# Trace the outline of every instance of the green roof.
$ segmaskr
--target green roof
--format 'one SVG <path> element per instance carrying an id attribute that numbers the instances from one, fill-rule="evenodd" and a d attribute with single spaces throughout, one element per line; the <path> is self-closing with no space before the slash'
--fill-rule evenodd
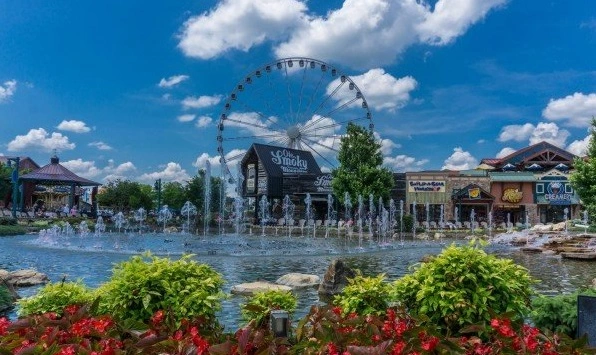
<path id="1" fill-rule="evenodd" d="M 529 172 L 489 172 L 489 174 L 491 181 L 500 182 L 533 182 L 538 181 L 536 177 L 533 173 Z"/>

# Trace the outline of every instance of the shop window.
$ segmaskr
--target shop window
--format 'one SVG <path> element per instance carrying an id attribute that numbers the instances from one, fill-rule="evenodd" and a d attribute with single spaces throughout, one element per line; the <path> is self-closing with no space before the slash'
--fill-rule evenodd
<path id="1" fill-rule="evenodd" d="M 537 184 L 536 187 L 536 193 L 541 194 L 545 193 L 544 192 L 544 184 Z"/>
<path id="2" fill-rule="evenodd" d="M 565 193 L 573 193 L 573 190 L 571 185 L 570 184 L 566 184 L 565 187 Z"/>

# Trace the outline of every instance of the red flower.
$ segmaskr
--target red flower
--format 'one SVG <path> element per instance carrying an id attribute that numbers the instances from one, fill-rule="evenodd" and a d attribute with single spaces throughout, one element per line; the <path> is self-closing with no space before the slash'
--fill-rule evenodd
<path id="1" fill-rule="evenodd" d="M 329 355 L 339 355 L 339 353 L 337 347 L 334 343 L 331 342 L 327 344 L 327 350 Z"/>
<path id="2" fill-rule="evenodd" d="M 379 342 L 381 340 L 381 336 L 377 334 L 374 334 L 372 337 L 372 341 L 375 342 Z"/>
<path id="3" fill-rule="evenodd" d="M 160 325 L 163 321 L 165 315 L 163 310 L 157 310 L 151 318 L 151 323 L 155 326 L 156 326 Z"/>
<path id="4" fill-rule="evenodd" d="M 423 350 L 428 351 L 433 351 L 439 342 L 439 340 L 437 337 L 431 336 L 429 337 L 428 337 L 422 342 L 421 346 Z"/>
<path id="5" fill-rule="evenodd" d="M 0 319 L 0 336 L 6 334 L 9 324 L 10 326 L 10 322 L 7 318 L 3 317 L 1 318 Z"/>
<path id="6" fill-rule="evenodd" d="M 59 352 L 55 353 L 55 355 L 75 355 L 76 353 L 76 351 L 73 345 L 70 345 L 63 348 L 61 348 Z"/>
<path id="7" fill-rule="evenodd" d="M 65 313 L 72 315 L 76 313 L 80 308 L 80 306 L 78 305 L 76 305 L 72 304 L 74 305 L 69 305 L 64 308 Z"/>
<path id="8" fill-rule="evenodd" d="M 339 316 L 341 316 L 342 313 L 342 309 L 341 308 L 336 306 L 332 308 L 333 313 Z"/>
<path id="9" fill-rule="evenodd" d="M 391 354 L 394 355 L 401 355 L 406 346 L 406 343 L 403 341 L 398 341 L 400 342 L 396 342 L 393 348 Z"/>

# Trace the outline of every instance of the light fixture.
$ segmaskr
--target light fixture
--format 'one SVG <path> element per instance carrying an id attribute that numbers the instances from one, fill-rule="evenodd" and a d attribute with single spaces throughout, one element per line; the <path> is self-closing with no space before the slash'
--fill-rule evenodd
<path id="1" fill-rule="evenodd" d="M 289 319 L 289 315 L 287 311 L 283 310 L 272 310 L 270 316 L 270 322 L 272 334 L 276 337 L 288 337 Z"/>

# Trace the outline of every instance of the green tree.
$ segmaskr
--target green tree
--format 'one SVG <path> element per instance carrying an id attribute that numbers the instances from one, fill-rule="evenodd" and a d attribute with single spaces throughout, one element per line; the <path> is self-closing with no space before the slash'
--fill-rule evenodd
<path id="1" fill-rule="evenodd" d="M 394 182 L 392 173 L 389 169 L 382 167 L 383 159 L 380 149 L 381 145 L 375 139 L 372 132 L 363 127 L 350 123 L 347 128 L 347 134 L 341 139 L 338 157 L 340 166 L 332 171 L 332 185 L 333 191 L 342 204 L 344 201 L 344 193 L 348 192 L 352 201 L 354 201 L 358 195 L 367 196 L 371 194 L 376 197 L 389 198 Z"/>
<path id="2" fill-rule="evenodd" d="M 153 206 L 152 195 L 152 190 L 151 186 L 128 180 L 118 180 L 108 182 L 97 196 L 98 203 L 103 206 L 108 206 L 120 211 L 127 211 L 137 209 L 142 207 L 149 211 Z"/>
<path id="3" fill-rule="evenodd" d="M 595 221 L 596 215 L 596 130 L 596 118 L 592 118 L 591 139 L 588 145 L 587 152 L 585 159 L 583 157 L 577 158 L 574 162 L 574 170 L 571 174 L 570 179 L 573 187 L 581 199 L 582 203 L 588 211 L 590 221 Z"/>
<path id="4" fill-rule="evenodd" d="M 184 204 L 187 200 L 186 193 L 186 187 L 179 182 L 166 182 L 162 188 L 162 203 L 169 206 L 171 208 L 178 210 L 180 210 Z"/>
<path id="5" fill-rule="evenodd" d="M 11 179 L 11 175 L 12 169 L 8 167 L 4 164 L 0 162 L 0 199 L 3 200 L 10 194 L 12 187 Z"/>

